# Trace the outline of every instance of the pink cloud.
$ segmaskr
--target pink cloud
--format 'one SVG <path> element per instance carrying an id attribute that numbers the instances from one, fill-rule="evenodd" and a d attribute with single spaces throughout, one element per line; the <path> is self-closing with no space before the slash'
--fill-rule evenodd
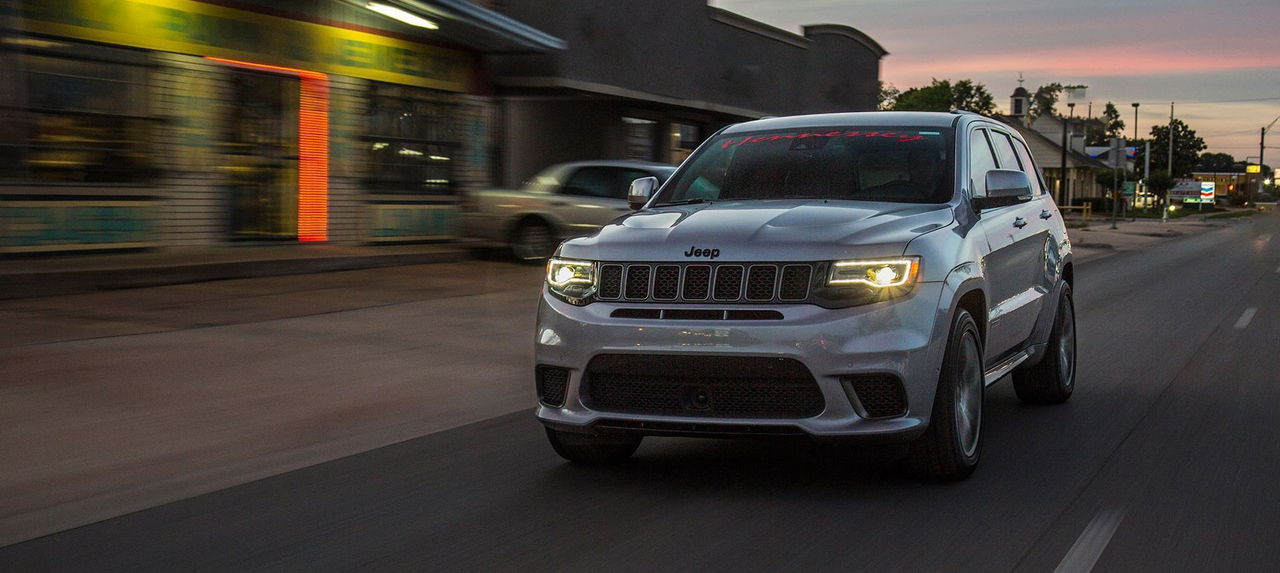
<path id="1" fill-rule="evenodd" d="M 1212 72 L 1241 69 L 1251 69 L 1280 67 L 1280 55 L 1272 51 L 1227 55 L 1206 53 L 1204 49 L 1190 46 L 1145 46 L 1099 46 L 1065 49 L 1032 50 L 1017 53 L 981 54 L 940 58 L 889 57 L 882 66 L 882 72 L 889 81 L 905 86 L 925 84 L 932 78 L 962 78 L 978 73 L 1026 71 L 1045 77 L 1145 75 L 1158 74 Z"/>

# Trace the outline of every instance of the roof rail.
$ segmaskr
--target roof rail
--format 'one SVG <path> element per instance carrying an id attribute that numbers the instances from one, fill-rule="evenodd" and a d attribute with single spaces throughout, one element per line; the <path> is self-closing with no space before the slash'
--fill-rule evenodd
<path id="1" fill-rule="evenodd" d="M 953 110 L 949 113 L 956 114 L 963 114 L 974 115 L 984 117 L 983 115 L 973 111 L 967 110 Z"/>

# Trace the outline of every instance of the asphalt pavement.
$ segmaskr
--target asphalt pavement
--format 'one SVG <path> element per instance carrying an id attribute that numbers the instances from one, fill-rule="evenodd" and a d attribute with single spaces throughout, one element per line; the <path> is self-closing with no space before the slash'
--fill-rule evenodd
<path id="1" fill-rule="evenodd" d="M 984 458 L 976 473 L 965 482 L 942 484 L 914 480 L 890 469 L 880 454 L 796 442 L 647 439 L 633 460 L 615 467 L 584 467 L 563 462 L 549 449 L 529 407 L 336 459 L 0 548 L 1 571 L 425 571 L 747 570 L 918 571 L 1275 571 L 1280 560 L 1280 489 L 1275 488 L 1280 462 L 1280 358 L 1275 342 L 1280 331 L 1280 217 L 1268 213 L 1215 230 L 1083 262 L 1075 275 L 1080 360 L 1077 390 L 1069 403 L 1050 407 L 1022 406 L 1005 380 L 988 389 Z M 507 389 L 527 383 L 515 367 L 493 372 Z M 467 339 L 480 353 L 506 350 L 481 335 Z M 356 336 L 360 317 L 351 316 L 348 335 Z M 507 352 L 495 360 L 517 362 L 521 355 Z"/>

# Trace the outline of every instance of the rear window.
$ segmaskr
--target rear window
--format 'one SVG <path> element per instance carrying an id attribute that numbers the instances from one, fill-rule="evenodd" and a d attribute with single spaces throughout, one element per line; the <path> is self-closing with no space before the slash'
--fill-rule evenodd
<path id="1" fill-rule="evenodd" d="M 951 198 L 953 177 L 952 132 L 949 128 L 886 127 L 835 127 L 772 131 L 723 135 L 704 144 L 662 191 L 657 204 L 701 199 L 712 201 L 780 199 L 823 199 L 920 203 L 943 203 Z"/>

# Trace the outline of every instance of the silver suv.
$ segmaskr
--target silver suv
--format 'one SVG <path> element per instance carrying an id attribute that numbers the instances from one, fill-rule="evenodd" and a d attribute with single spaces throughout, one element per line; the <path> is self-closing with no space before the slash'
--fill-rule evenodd
<path id="1" fill-rule="evenodd" d="M 973 472 L 982 450 L 984 388 L 1010 374 L 1019 399 L 1037 404 L 1067 401 L 1075 383 L 1075 350 L 1071 247 L 1061 217 L 1023 141 L 1011 127 L 976 114 L 871 112 L 772 118 L 729 126 L 702 144 L 659 190 L 653 177 L 634 181 L 628 197 L 636 210 L 592 234 L 563 242 L 549 261 L 535 334 L 537 413 L 556 452 L 573 461 L 602 462 L 628 457 L 646 435 L 719 437 L 801 435 L 822 439 L 908 443 L 910 465 L 928 478 L 959 479 Z"/>

